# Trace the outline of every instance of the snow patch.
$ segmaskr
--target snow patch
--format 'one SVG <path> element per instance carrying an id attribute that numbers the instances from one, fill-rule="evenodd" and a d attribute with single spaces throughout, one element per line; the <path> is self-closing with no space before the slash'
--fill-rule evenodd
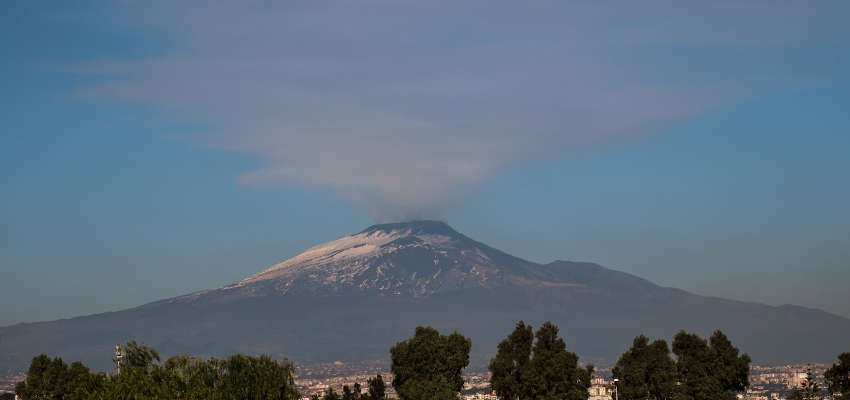
<path id="1" fill-rule="evenodd" d="M 274 265 L 259 273 L 251 276 L 239 282 L 237 286 L 264 280 L 280 278 L 306 270 L 329 265 L 352 267 L 360 263 L 351 262 L 392 252 L 403 246 L 395 246 L 381 247 L 398 239 L 406 237 L 416 237 L 422 241 L 411 246 L 425 246 L 446 247 L 454 238 L 445 235 L 429 234 L 415 235 L 410 229 L 386 231 L 381 230 L 361 233 L 344 237 L 340 239 L 313 247 L 296 256 L 278 264 Z M 343 265 L 347 263 L 351 265 Z"/>

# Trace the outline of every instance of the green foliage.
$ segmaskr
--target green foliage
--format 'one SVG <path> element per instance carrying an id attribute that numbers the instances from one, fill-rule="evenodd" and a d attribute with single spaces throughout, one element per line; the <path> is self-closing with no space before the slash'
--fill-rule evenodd
<path id="1" fill-rule="evenodd" d="M 839 362 L 833 365 L 825 371 L 824 378 L 830 392 L 837 394 L 841 394 L 842 399 L 850 397 L 850 352 L 846 352 L 839 355 Z"/>
<path id="2" fill-rule="evenodd" d="M 68 400 L 80 400 L 93 398 L 92 393 L 101 393 L 105 387 L 107 379 L 106 374 L 92 374 L 89 369 L 79 362 L 73 362 L 69 368 L 61 358 L 50 359 L 47 355 L 43 354 L 33 358 L 25 380 L 16 385 L 16 392 L 23 400 L 37 399 Z"/>
<path id="3" fill-rule="evenodd" d="M 254 357 L 235 355 L 223 360 L 217 359 L 202 360 L 183 356 L 175 356 L 160 364 L 158 353 L 152 348 L 132 342 L 125 347 L 125 360 L 119 373 L 113 375 L 93 374 L 82 363 L 74 362 L 69 369 L 60 359 L 51 360 L 45 355 L 34 358 L 27 379 L 18 386 L 23 399 L 114 400 L 176 399 L 185 400 L 290 400 L 299 398 L 293 379 L 294 365 L 288 361 L 278 362 L 267 356 Z"/>
<path id="4" fill-rule="evenodd" d="M 294 370 L 293 363 L 286 361 L 279 363 L 265 355 L 258 357 L 252 357 L 241 355 L 234 355 L 225 360 L 215 360 L 215 365 L 219 366 L 221 372 L 219 390 L 226 399 L 241 400 L 266 399 L 284 399 L 297 398 L 298 394 L 295 389 L 292 374 Z"/>
<path id="5" fill-rule="evenodd" d="M 105 374 L 94 374 L 84 365 L 78 361 L 71 364 L 70 371 L 70 378 L 66 387 L 66 399 L 71 400 L 85 400 L 91 398 L 91 394 L 96 393 L 102 393 L 106 387 L 107 377 Z"/>
<path id="6" fill-rule="evenodd" d="M 795 389 L 789 397 L 789 399 L 796 400 L 818 400 L 823 399 L 823 391 L 814 378 L 810 366 L 807 370 L 806 378 L 800 387 Z"/>
<path id="7" fill-rule="evenodd" d="M 356 395 L 347 384 L 343 387 L 342 400 L 356 400 L 357 396 Z"/>
<path id="8" fill-rule="evenodd" d="M 521 399 L 526 390 L 525 374 L 528 374 L 528 366 L 530 362 L 534 336 L 533 328 L 520 321 L 506 339 L 499 343 L 496 356 L 490 361 L 489 368 L 491 375 L 490 383 L 493 391 L 502 399 L 514 400 Z"/>
<path id="9" fill-rule="evenodd" d="M 160 361 L 160 357 L 157 351 L 146 345 L 142 344 L 138 344 L 134 341 L 130 341 L 124 346 L 125 362 L 129 367 L 149 367 L 155 363 Z"/>
<path id="10" fill-rule="evenodd" d="M 656 340 L 650 344 L 647 336 L 641 335 L 634 339 L 632 347 L 620 357 L 612 371 L 614 378 L 619 380 L 617 387 L 620 398 L 632 400 L 672 400 L 676 384 L 677 372 L 675 363 L 671 356 L 667 343 L 663 340 Z"/>
<path id="11" fill-rule="evenodd" d="M 513 332 L 499 344 L 497 354 L 491 361 L 489 366 L 491 373 L 491 386 L 500 398 L 508 400 L 524 399 L 543 400 L 556 399 L 583 400 L 587 398 L 593 366 L 581 369 L 578 365 L 578 357 L 575 353 L 567 351 L 565 342 L 558 335 L 558 327 L 549 322 L 544 323 L 536 333 L 532 336 L 532 328 L 520 321 Z"/>
<path id="12" fill-rule="evenodd" d="M 60 358 L 55 358 L 51 360 L 46 354 L 42 354 L 33 358 L 25 380 L 16 385 L 16 392 L 23 400 L 38 399 L 53 399 L 60 400 L 65 398 L 65 394 L 66 386 L 71 377 L 68 365 Z"/>
<path id="13" fill-rule="evenodd" d="M 368 384 L 368 394 L 367 400 L 383 400 L 387 398 L 386 393 L 386 385 L 381 374 L 377 374 L 376 377 L 368 379 L 367 386 Z"/>
<path id="14" fill-rule="evenodd" d="M 462 369 L 468 365 L 471 340 L 455 332 L 447 336 L 430 327 L 417 327 L 413 338 L 398 343 L 390 349 L 391 357 L 391 369 L 394 376 L 393 385 L 402 400 L 452 400 L 457 399 L 463 384 Z"/>
<path id="15" fill-rule="evenodd" d="M 587 398 L 593 366 L 589 366 L 583 369 L 578 367 L 578 357 L 575 353 L 567 351 L 565 342 L 558 336 L 558 327 L 549 322 L 545 322 L 535 334 L 536 340 L 533 347 L 533 354 L 529 365 L 530 399 L 548 400 L 550 399 L 583 400 Z"/>
<path id="16" fill-rule="evenodd" d="M 340 396 L 332 389 L 334 388 L 328 388 L 323 394 L 322 396 L 317 395 L 319 394 L 314 394 L 312 398 L 312 400 L 340 400 Z"/>
<path id="17" fill-rule="evenodd" d="M 724 334 L 718 330 L 707 341 L 694 334 L 689 334 L 681 330 L 675 337 L 673 343 L 673 352 L 678 358 L 676 364 L 679 384 L 674 396 L 675 400 L 735 400 L 735 392 L 744 391 L 749 384 L 748 378 L 750 358 L 747 354 L 739 355 L 739 350 L 735 348 Z"/>
<path id="18" fill-rule="evenodd" d="M 1 394 L 0 395 L 0 400 L 14 400 L 15 396 L 14 394 L 10 393 L 3 393 Z"/>

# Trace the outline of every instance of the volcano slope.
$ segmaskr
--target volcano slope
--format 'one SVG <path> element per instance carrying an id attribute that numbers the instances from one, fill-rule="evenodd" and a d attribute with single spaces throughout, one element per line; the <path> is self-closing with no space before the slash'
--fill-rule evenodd
<path id="1" fill-rule="evenodd" d="M 121 311 L 47 322 L 22 324 L 3 328 L 0 343 L 0 370 L 24 370 L 33 356 L 42 352 L 69 360 L 80 360 L 97 369 L 110 369 L 113 345 L 133 339 L 152 345 L 166 356 L 179 353 L 201 356 L 221 356 L 233 353 L 264 353 L 305 363 L 339 360 L 347 362 L 388 358 L 388 347 L 411 335 L 416 325 L 429 325 L 444 331 L 456 330 L 473 339 L 472 366 L 483 366 L 495 352 L 497 344 L 519 319 L 537 325 L 549 319 L 560 327 L 569 347 L 587 361 L 605 364 L 615 361 L 638 334 L 669 339 L 680 329 L 707 335 L 719 328 L 758 362 L 830 361 L 850 344 L 850 320 L 823 311 L 788 305 L 777 307 L 696 295 L 678 289 L 662 287 L 635 276 L 590 263 L 559 261 L 542 265 L 517 258 L 466 237 L 445 224 L 434 220 L 372 226 L 361 232 L 316 247 L 236 283 Z"/>

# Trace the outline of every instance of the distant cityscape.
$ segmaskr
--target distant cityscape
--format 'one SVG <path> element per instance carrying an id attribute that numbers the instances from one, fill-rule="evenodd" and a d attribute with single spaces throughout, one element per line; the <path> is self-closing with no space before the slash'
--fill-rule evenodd
<path id="1" fill-rule="evenodd" d="M 354 383 L 359 383 L 365 389 L 367 379 L 379 374 L 383 375 L 390 398 L 398 398 L 392 387 L 392 375 L 389 371 L 389 360 L 374 360 L 357 363 L 344 363 L 340 362 L 315 364 L 299 366 L 295 381 L 303 399 L 309 399 L 313 394 L 321 393 L 330 388 L 340 393 L 344 384 L 353 387 Z M 830 365 L 817 363 L 774 365 L 751 365 L 749 379 L 750 385 L 747 391 L 738 395 L 740 400 L 784 400 L 795 388 L 799 388 L 810 368 L 819 386 L 824 387 L 823 373 Z M 464 374 L 465 383 L 461 395 L 462 400 L 494 400 L 499 399 L 490 391 L 489 374 L 485 369 Z M 593 378 L 589 400 L 615 400 L 614 386 L 610 368 L 599 368 Z M 0 393 L 12 393 L 16 383 L 26 378 L 25 373 L 7 373 L 0 377 Z M 824 399 L 832 398 L 825 394 Z"/>
<path id="2" fill-rule="evenodd" d="M 808 364 L 792 364 L 772 366 L 751 365 L 749 376 L 750 385 L 744 393 L 739 393 L 737 397 L 742 400 L 784 400 L 797 388 L 801 387 L 807 376 L 809 369 L 821 388 L 825 387 L 823 374 L 830 365 L 811 363 Z M 610 370 L 600 370 L 598 375 L 593 376 L 589 400 L 613 400 L 615 395 L 614 384 L 610 374 Z M 829 395 L 824 394 L 824 399 L 831 399 Z"/>
<path id="3" fill-rule="evenodd" d="M 397 398 L 391 386 L 393 375 L 389 372 L 388 361 L 374 361 L 356 364 L 335 363 L 317 364 L 299 368 L 296 384 L 304 399 L 309 399 L 314 393 L 321 393 L 331 387 L 339 393 L 344 385 L 353 386 L 354 383 L 360 383 L 361 387 L 366 387 L 366 380 L 378 373 L 382 374 L 388 386 L 388 393 L 391 398 Z M 780 365 L 751 365 L 749 379 L 750 385 L 747 391 L 738 395 L 740 400 L 785 400 L 795 388 L 799 388 L 805 379 L 809 368 L 821 388 L 825 387 L 823 374 L 830 365 L 818 363 L 803 363 Z M 489 381 L 490 377 L 488 372 L 482 370 L 464 374 L 465 383 L 461 395 L 462 400 L 498 400 L 497 396 L 491 392 Z M 610 368 L 598 368 L 592 380 L 589 400 L 615 400 L 614 385 Z M 824 395 L 824 399 L 831 399 L 830 395 Z"/>

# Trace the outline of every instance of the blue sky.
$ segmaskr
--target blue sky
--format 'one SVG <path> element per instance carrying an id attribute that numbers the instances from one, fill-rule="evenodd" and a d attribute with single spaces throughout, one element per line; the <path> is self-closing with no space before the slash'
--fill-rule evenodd
<path id="1" fill-rule="evenodd" d="M 510 3 L 419 4 L 370 2 L 354 7 L 351 3 L 231 4 L 208 8 L 181 2 L 42 4 L 11 2 L 0 13 L 2 130 L 0 134 L 0 277 L 0 325 L 103 312 L 233 282 L 317 244 L 357 231 L 374 222 L 420 217 L 443 219 L 471 237 L 535 262 L 563 259 L 592 261 L 696 293 L 775 304 L 791 303 L 824 309 L 850 318 L 850 211 L 850 112 L 848 5 L 841 2 L 807 5 L 779 2 L 681 6 L 651 1 L 624 11 L 586 3 L 543 3 L 519 9 Z"/>

